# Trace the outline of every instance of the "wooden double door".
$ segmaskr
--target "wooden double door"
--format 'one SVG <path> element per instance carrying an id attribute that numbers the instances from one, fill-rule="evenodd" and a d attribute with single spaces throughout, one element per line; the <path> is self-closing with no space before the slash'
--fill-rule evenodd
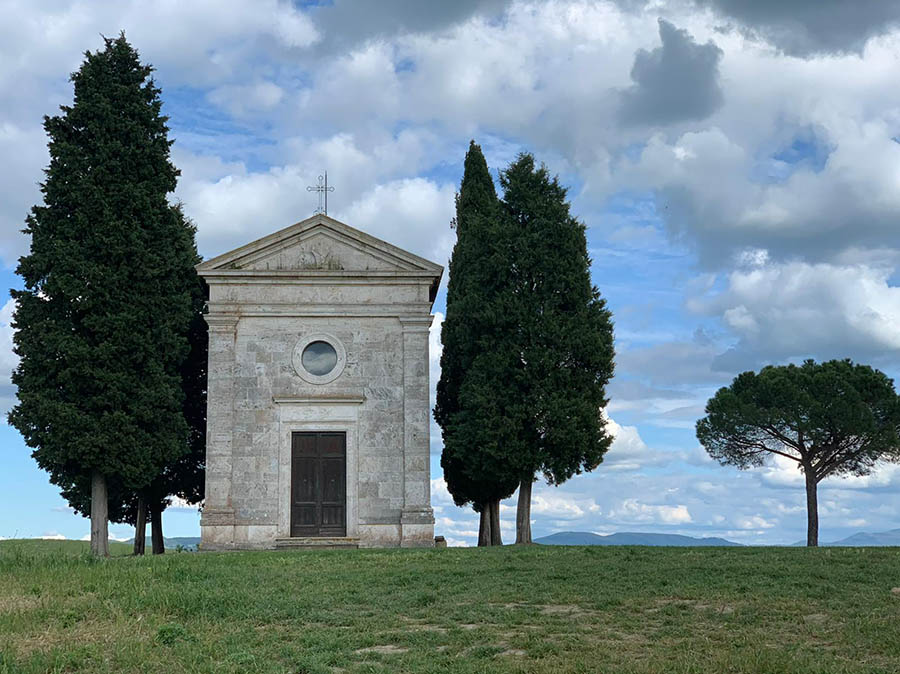
<path id="1" fill-rule="evenodd" d="M 341 432 L 294 432 L 292 437 L 291 508 L 291 537 L 329 537 L 346 536 L 346 434 Z"/>

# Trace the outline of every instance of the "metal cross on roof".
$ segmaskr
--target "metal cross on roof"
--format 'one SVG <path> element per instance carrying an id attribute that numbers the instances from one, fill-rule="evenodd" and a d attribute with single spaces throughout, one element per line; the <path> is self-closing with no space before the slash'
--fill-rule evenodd
<path id="1" fill-rule="evenodd" d="M 328 185 L 327 174 L 325 170 L 324 175 L 319 175 L 317 185 L 313 186 L 308 186 L 307 190 L 311 192 L 314 191 L 318 193 L 318 209 L 314 212 L 327 215 L 327 210 L 328 202 L 327 198 L 328 192 L 333 192 L 335 188 Z"/>

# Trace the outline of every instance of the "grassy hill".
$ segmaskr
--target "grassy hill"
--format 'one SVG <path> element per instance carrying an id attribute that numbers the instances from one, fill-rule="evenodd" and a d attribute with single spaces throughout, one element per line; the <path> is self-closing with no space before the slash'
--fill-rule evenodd
<path id="1" fill-rule="evenodd" d="M 29 541 L 0 541 L 0 672 L 88 672 L 363 673 L 624 672 L 639 674 L 728 672 L 846 674 L 900 671 L 900 591 L 900 549 L 865 549 L 582 547 L 360 551 L 343 550 L 177 554 L 156 557 L 91 560 L 79 544 Z"/>
<path id="2" fill-rule="evenodd" d="M 63 556 L 68 557 L 89 555 L 91 544 L 87 541 L 43 539 L 19 539 L 15 540 L 0 541 L 0 570 L 4 563 L 9 563 L 16 558 L 35 559 L 36 563 L 45 561 L 49 557 Z M 129 543 L 110 541 L 109 545 L 110 555 L 114 557 L 126 556 L 132 554 L 133 545 Z"/>

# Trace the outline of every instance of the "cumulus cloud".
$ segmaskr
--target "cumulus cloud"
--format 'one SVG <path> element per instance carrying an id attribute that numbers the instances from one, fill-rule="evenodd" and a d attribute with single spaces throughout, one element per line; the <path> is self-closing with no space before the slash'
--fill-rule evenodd
<path id="1" fill-rule="evenodd" d="M 643 377 L 655 384 L 663 386 L 680 384 L 697 386 L 719 384 L 728 379 L 731 374 L 728 370 L 718 370 L 719 363 L 714 363 L 715 358 L 721 351 L 721 347 L 715 343 L 711 343 L 696 335 L 693 339 L 681 341 L 673 341 L 647 347 L 640 347 L 629 349 L 617 354 L 617 364 L 620 368 L 634 375 Z"/>
<path id="2" fill-rule="evenodd" d="M 580 504 L 570 495 L 549 490 L 533 494 L 532 503 L 532 515 L 538 515 L 557 520 L 576 520 L 584 516 L 585 512 L 596 510 L 596 506 L 593 502 Z"/>
<path id="3" fill-rule="evenodd" d="M 183 512 L 188 512 L 195 513 L 199 512 L 199 504 L 191 504 L 182 498 L 177 496 L 172 496 L 170 499 L 170 504 L 166 511 Z"/>
<path id="4" fill-rule="evenodd" d="M 286 93 L 281 87 L 271 81 L 261 81 L 250 84 L 234 85 L 225 85 L 212 90 L 208 96 L 209 101 L 227 109 L 233 115 L 237 117 L 243 117 L 251 114 L 270 110 L 282 102 Z"/>
<path id="5" fill-rule="evenodd" d="M 692 396 L 689 392 L 682 390 L 659 388 L 650 386 L 640 381 L 615 378 L 610 383 L 608 389 L 611 398 L 621 401 L 643 401 L 651 399 L 683 399 Z"/>
<path id="6" fill-rule="evenodd" d="M 38 118 L 19 124 L 0 118 L 0 154 L 11 162 L 2 170 L 0 182 L 0 261 L 7 266 L 12 266 L 16 260 L 27 248 L 27 239 L 21 231 L 31 207 L 41 199 L 38 183 L 42 178 L 42 170 L 49 161 L 45 137 Z M 2 85 L 0 85 L 1 100 L 7 100 L 3 93 Z"/>
<path id="7" fill-rule="evenodd" d="M 663 46 L 649 52 L 643 49 L 637 51 L 631 73 L 634 86 L 622 92 L 620 117 L 625 124 L 662 125 L 690 120 L 702 120 L 714 112 L 723 103 L 723 94 L 718 82 L 718 66 L 724 52 L 711 41 L 700 46 L 686 30 L 679 29 L 667 21 L 659 19 L 659 34 Z"/>
<path id="8" fill-rule="evenodd" d="M 602 463 L 602 470 L 627 471 L 633 471 L 666 464 L 681 458 L 677 453 L 650 449 L 643 440 L 636 426 L 622 426 L 610 417 L 607 421 L 607 429 L 614 439 Z"/>
<path id="9" fill-rule="evenodd" d="M 900 173 L 900 144 L 893 140 L 892 125 L 883 120 L 860 124 L 834 124 L 828 140 L 833 147 L 823 164 L 793 162 L 790 174 L 780 180 L 761 180 L 755 176 L 759 163 L 754 151 L 719 127 L 685 133 L 673 140 L 657 133 L 642 149 L 639 158 L 624 169 L 619 178 L 631 185 L 640 185 L 654 191 L 672 236 L 695 245 L 705 266 L 722 268 L 749 249 L 765 249 L 774 260 L 798 257 L 816 261 L 832 261 L 849 248 L 874 249 L 887 246 L 895 248 L 894 215 L 900 206 L 897 178 Z"/>
<path id="10" fill-rule="evenodd" d="M 853 356 L 870 361 L 893 361 L 900 353 L 900 289 L 890 283 L 893 268 L 874 268 L 861 265 L 847 266 L 819 263 L 792 262 L 784 264 L 768 264 L 730 272 L 725 290 L 690 302 L 694 310 L 721 315 L 725 324 L 739 337 L 737 344 L 714 360 L 714 366 L 727 371 L 751 368 L 767 362 L 813 357 L 823 359 Z"/>
<path id="11" fill-rule="evenodd" d="M 455 187 L 449 184 L 438 185 L 424 178 L 400 179 L 377 186 L 344 209 L 339 209 L 338 216 L 369 233 L 402 246 L 436 261 L 443 265 L 447 263 L 454 239 L 450 224 L 455 211 L 454 203 Z"/>
<path id="12" fill-rule="evenodd" d="M 7 266 L 26 250 L 27 240 L 20 232 L 30 207 L 41 200 L 38 185 L 48 158 L 41 122 L 43 115 L 58 113 L 58 105 L 71 103 L 71 87 L 64 78 L 79 67 L 85 50 L 102 49 L 101 35 L 114 36 L 123 30 L 145 59 L 164 72 L 167 85 L 201 88 L 222 85 L 249 77 L 261 54 L 305 48 L 317 41 L 317 33 L 308 16 L 283 0 L 264 0 L 252 3 L 232 3 L 226 8 L 210 0 L 186 3 L 174 2 L 57 3 L 51 6 L 18 0 L 11 0 L 2 6 L 7 19 L 0 28 L 0 94 L 4 109 L 0 117 L 0 154 L 15 161 L 6 165 L 0 178 L 0 256 Z"/>
<path id="13" fill-rule="evenodd" d="M 770 529 L 774 527 L 775 523 L 764 518 L 759 515 L 753 515 L 751 516 L 743 516 L 736 518 L 735 524 L 741 529 L 751 529 L 755 530 L 766 529 Z"/>
<path id="14" fill-rule="evenodd" d="M 444 314 L 440 312 L 435 312 L 432 324 L 429 330 L 429 409 L 433 410 L 436 404 L 436 390 L 441 371 L 440 366 L 440 361 L 442 353 L 441 332 L 444 319 Z M 441 429 L 434 419 L 433 415 L 429 414 L 430 430 L 430 452 L 434 454 L 440 454 L 443 446 Z M 446 283 L 446 273 L 442 283 Z"/>
<path id="15" fill-rule="evenodd" d="M 668 525 L 677 525 L 689 523 L 693 521 L 688 507 L 682 504 L 674 505 L 659 505 L 643 503 L 636 498 L 629 498 L 624 500 L 607 514 L 608 518 L 624 524 L 650 523 Z"/>
<path id="16" fill-rule="evenodd" d="M 831 492 L 882 489 L 896 489 L 900 482 L 900 465 L 885 461 L 877 464 L 869 474 L 860 476 L 852 475 L 831 476 L 822 481 L 819 486 L 820 491 Z M 775 455 L 764 466 L 751 469 L 759 478 L 764 485 L 778 489 L 805 490 L 805 479 L 797 462 Z"/>
<path id="17" fill-rule="evenodd" d="M 311 8 L 311 14 L 316 24 L 327 38 L 327 44 L 336 47 L 346 47 L 360 41 L 406 33 L 442 31 L 474 16 L 500 17 L 509 4 L 509 0 L 461 0 L 454 2 L 425 3 L 414 0 L 384 0 L 374 3 L 364 0 L 337 0 L 332 3 Z"/>
<path id="18" fill-rule="evenodd" d="M 14 403 L 15 389 L 10 380 L 12 372 L 18 363 L 18 357 L 13 351 L 13 337 L 14 331 L 11 324 L 13 312 L 15 311 L 15 300 L 9 299 L 0 310 L 0 414 L 8 411 Z"/>
<path id="19" fill-rule="evenodd" d="M 453 235 L 450 224 L 454 211 L 455 188 L 450 184 L 439 184 L 426 178 L 392 178 L 402 167 L 401 158 L 410 159 L 422 153 L 427 134 L 403 133 L 372 142 L 363 141 L 347 133 L 310 142 L 297 138 L 284 142 L 305 161 L 301 164 L 275 165 L 264 171 L 249 171 L 244 164 L 215 161 L 189 154 L 181 154 L 184 176 L 177 195 L 184 201 L 186 213 L 198 224 L 198 246 L 208 258 L 310 216 L 318 204 L 306 189 L 326 165 L 329 171 L 329 183 L 336 187 L 329 200 L 329 214 L 369 233 L 444 265 L 452 247 Z"/>
<path id="20" fill-rule="evenodd" d="M 694 0 L 698 6 L 712 8 L 724 17 L 731 19 L 747 30 L 757 34 L 788 54 L 805 57 L 823 53 L 846 52 L 861 52 L 869 39 L 888 32 L 900 24 L 900 2 L 896 0 L 859 0 L 852 2 L 839 0 Z"/>

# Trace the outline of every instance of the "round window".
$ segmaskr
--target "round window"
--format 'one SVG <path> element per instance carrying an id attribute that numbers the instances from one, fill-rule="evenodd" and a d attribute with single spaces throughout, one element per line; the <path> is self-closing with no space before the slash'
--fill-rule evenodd
<path id="1" fill-rule="evenodd" d="M 311 374 L 317 376 L 324 376 L 331 372 L 335 367 L 338 360 L 338 356 L 334 347 L 326 341 L 313 341 L 304 348 L 301 358 L 301 362 L 305 370 Z"/>

